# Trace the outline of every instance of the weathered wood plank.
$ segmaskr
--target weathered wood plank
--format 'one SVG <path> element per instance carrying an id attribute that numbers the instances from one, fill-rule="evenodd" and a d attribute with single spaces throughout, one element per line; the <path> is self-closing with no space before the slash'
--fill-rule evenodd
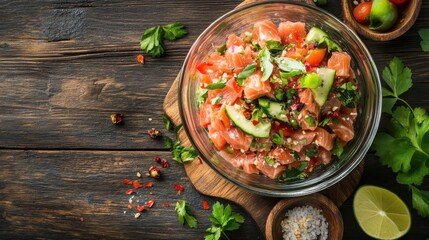
<path id="1" fill-rule="evenodd" d="M 209 216 L 211 211 L 203 210 L 201 202 L 204 198 L 212 206 L 216 199 L 200 195 L 192 187 L 183 170 L 183 166 L 171 160 L 170 153 L 131 151 L 27 151 L 17 150 L 9 151 L 1 150 L 0 157 L 0 239 L 20 239 L 25 238 L 38 239 L 42 238 L 57 239 L 172 239 L 172 233 L 175 239 L 203 239 L 206 230 L 210 225 Z M 139 219 L 134 218 L 135 209 L 131 210 L 127 208 L 130 196 L 124 193 L 130 186 L 122 184 L 123 178 L 136 179 L 136 171 L 144 172 L 152 165 L 160 165 L 152 160 L 155 155 L 169 160 L 170 168 L 161 168 L 164 177 L 158 180 L 146 177 L 140 179 L 142 183 L 153 182 L 154 187 L 149 189 L 138 189 L 133 201 L 135 205 L 138 199 L 141 204 L 150 199 L 155 198 L 155 206 L 144 211 Z M 199 222 L 199 229 L 184 228 L 178 221 L 174 208 L 176 202 L 183 199 L 187 201 Z M 246 220 L 239 232 L 231 232 L 231 239 L 246 239 L 243 233 L 262 240 L 262 236 L 251 218 L 238 205 L 232 204 L 233 210 L 244 214 Z M 174 188 L 174 182 L 184 186 L 184 192 L 179 196 Z M 169 202 L 169 207 L 162 206 L 165 202 Z M 83 222 L 79 221 L 81 217 L 85 218 Z M 228 201 L 219 200 L 224 204 Z"/>

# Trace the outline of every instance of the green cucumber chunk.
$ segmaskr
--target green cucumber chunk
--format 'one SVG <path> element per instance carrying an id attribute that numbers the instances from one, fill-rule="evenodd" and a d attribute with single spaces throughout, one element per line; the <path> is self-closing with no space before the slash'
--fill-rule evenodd
<path id="1" fill-rule="evenodd" d="M 337 51 L 341 52 L 342 48 L 335 42 L 330 38 L 326 32 L 321 29 L 317 27 L 312 27 L 309 31 L 306 37 L 305 41 L 308 43 L 313 43 L 317 42 L 318 43 L 318 47 L 324 47 L 328 48 L 328 52 Z"/>
<path id="2" fill-rule="evenodd" d="M 284 122 L 288 122 L 287 114 L 288 112 L 287 108 L 285 103 L 276 102 L 265 98 L 261 98 L 257 100 L 261 108 L 269 117 L 277 119 Z"/>
<path id="3" fill-rule="evenodd" d="M 335 75 L 336 71 L 332 69 L 326 68 L 318 68 L 317 70 L 317 74 L 322 82 L 322 85 L 316 88 L 312 88 L 311 90 L 313 93 L 315 100 L 319 105 L 321 107 L 324 105 L 328 97 L 332 87 L 335 77 Z"/>
<path id="4" fill-rule="evenodd" d="M 271 126 L 271 122 L 267 121 L 266 122 L 262 122 L 262 121 L 255 125 L 254 125 L 252 121 L 247 119 L 246 118 L 241 110 L 236 108 L 233 106 L 226 106 L 225 110 L 227 115 L 237 128 L 241 129 L 244 132 L 255 137 L 261 138 L 265 138 L 269 137 L 270 133 Z"/>

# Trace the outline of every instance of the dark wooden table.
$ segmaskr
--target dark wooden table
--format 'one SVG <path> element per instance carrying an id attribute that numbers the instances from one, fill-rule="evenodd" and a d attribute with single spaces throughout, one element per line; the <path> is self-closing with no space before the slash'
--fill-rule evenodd
<path id="1" fill-rule="evenodd" d="M 103 1 L 80 0 L 48 1 L 11 1 L 1 0 L 0 5 L 0 239 L 203 239 L 206 230 L 210 225 L 210 211 L 201 209 L 201 200 L 207 200 L 211 206 L 217 200 L 227 204 L 225 200 L 205 197 L 194 190 L 181 165 L 173 161 L 162 140 L 151 140 L 145 132 L 152 127 L 162 130 L 165 135 L 175 137 L 164 130 L 162 105 L 164 98 L 179 70 L 189 48 L 200 33 L 214 20 L 239 4 L 240 0 L 217 1 L 213 0 Z M 364 39 L 380 71 L 393 56 L 399 57 L 412 69 L 414 86 L 404 97 L 414 106 L 429 108 L 428 93 L 429 87 L 429 54 L 421 52 L 417 30 L 429 26 L 429 2 L 425 1 L 416 23 L 406 35 L 389 42 L 376 42 Z M 173 43 L 166 42 L 167 51 L 164 57 L 156 59 L 147 56 L 144 66 L 136 62 L 136 55 L 143 53 L 139 49 L 139 40 L 143 30 L 156 24 L 164 24 L 179 21 L 185 24 L 189 32 L 186 37 Z M 133 218 L 136 211 L 127 208 L 130 196 L 124 194 L 128 187 L 122 184 L 123 178 L 136 179 L 136 171 L 146 171 L 154 162 L 154 156 L 169 160 L 170 167 L 163 169 L 164 178 L 155 181 L 152 189 L 140 189 L 132 201 L 142 203 L 152 198 L 156 201 L 153 207 L 144 211 L 139 219 Z M 406 186 L 397 184 L 393 173 L 379 163 L 375 156 L 369 152 L 361 184 L 372 184 L 388 188 L 396 193 L 411 207 L 411 196 Z M 344 239 L 368 239 L 357 224 L 352 209 L 352 200 L 350 197 L 340 209 L 344 220 Z M 199 222 L 199 229 L 190 229 L 179 224 L 174 208 L 175 203 L 183 199 L 188 201 Z M 232 204 L 233 209 L 247 217 L 240 230 L 229 233 L 230 239 L 264 239 L 254 222 L 239 206 Z M 413 223 L 410 231 L 404 239 L 425 239 L 429 237 L 429 220 L 418 216 L 415 210 L 411 210 Z M 110 113 L 121 112 L 126 116 L 124 125 L 111 125 Z M 328 10 L 341 18 L 340 1 L 331 0 Z M 184 185 L 184 191 L 179 196 L 173 186 L 175 182 Z M 144 177 L 142 183 L 151 181 Z M 427 190 L 429 185 L 427 180 L 424 185 Z"/>

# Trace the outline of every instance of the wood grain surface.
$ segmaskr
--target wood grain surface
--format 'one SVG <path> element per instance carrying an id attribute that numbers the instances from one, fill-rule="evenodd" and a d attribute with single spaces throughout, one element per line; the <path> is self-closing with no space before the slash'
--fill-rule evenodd
<path id="1" fill-rule="evenodd" d="M 227 200 L 202 195 L 193 187 L 182 166 L 174 162 L 162 139 L 152 141 L 145 132 L 152 127 L 162 130 L 163 134 L 174 138 L 173 134 L 165 132 L 162 120 L 164 99 L 182 65 L 189 48 L 201 32 L 218 17 L 240 4 L 241 0 L 205 0 L 197 1 L 189 0 L 125 1 L 111 0 L 95 1 L 91 0 L 19 1 L 0 0 L 0 239 L 203 239 L 210 224 L 210 211 L 202 209 L 201 200 L 207 200 L 211 206 L 216 201 L 231 205 L 234 210 L 244 215 L 246 219 L 241 229 L 227 233 L 230 239 L 265 239 L 256 223 L 243 207 Z M 429 87 L 429 54 L 421 51 L 418 30 L 429 26 L 429 2 L 423 1 L 420 15 L 412 28 L 404 35 L 394 40 L 380 43 L 362 37 L 380 71 L 393 56 L 401 58 L 406 65 L 412 69 L 414 86 L 403 97 L 413 106 L 419 106 L 429 109 L 428 91 Z M 128 188 L 120 182 L 125 178 L 133 179 L 137 170 L 143 171 L 153 164 L 153 156 L 159 156 L 170 161 L 170 168 L 164 170 L 164 179 L 155 182 L 150 196 L 145 189 L 138 192 L 144 202 L 152 195 L 157 202 L 138 219 L 134 218 L 135 209 L 129 210 L 127 206 L 130 197 L 123 192 Z M 145 28 L 177 21 L 186 24 L 189 34 L 176 42 L 166 42 L 166 54 L 158 60 L 147 55 L 144 66 L 136 62 L 136 56 L 143 53 L 139 48 L 139 40 Z M 396 184 L 395 175 L 389 169 L 381 165 L 373 154 L 366 155 L 365 168 L 360 184 L 371 184 L 391 189 L 411 207 L 411 196 L 407 186 Z M 344 239 L 369 239 L 358 226 L 352 211 L 352 198 L 348 198 L 340 208 L 344 223 Z M 191 229 L 179 224 L 173 205 L 182 198 L 188 202 L 199 223 L 199 229 Z M 429 237 L 428 220 L 419 216 L 411 209 L 412 227 L 404 239 L 425 239 Z M 325 9 L 341 18 L 341 2 L 330 0 Z M 110 124 L 110 113 L 121 112 L 126 116 L 124 124 L 118 126 Z M 174 183 L 182 184 L 186 190 L 179 196 L 173 187 Z M 423 182 L 423 189 L 429 190 L 429 181 Z M 172 205 L 167 208 L 163 207 L 164 200 Z"/>

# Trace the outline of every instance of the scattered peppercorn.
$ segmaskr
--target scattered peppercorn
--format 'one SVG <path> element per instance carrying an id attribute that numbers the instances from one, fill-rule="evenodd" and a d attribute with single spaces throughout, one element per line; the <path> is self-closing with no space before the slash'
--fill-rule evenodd
<path id="1" fill-rule="evenodd" d="M 142 64 L 144 64 L 144 56 L 141 54 L 139 54 L 139 56 L 138 54 L 136 58 L 137 62 L 138 62 Z"/>
<path id="2" fill-rule="evenodd" d="M 128 179 L 125 179 L 121 182 L 124 184 L 128 185 L 132 185 L 133 183 L 134 182 Z"/>
<path id="3" fill-rule="evenodd" d="M 184 189 L 182 185 L 175 183 L 174 186 L 174 188 L 178 191 L 177 194 L 178 195 L 182 194 L 181 193 Z"/>
<path id="4" fill-rule="evenodd" d="M 150 138 L 154 139 L 158 138 L 161 134 L 162 133 L 154 128 L 152 128 L 148 130 L 148 134 Z"/>
<path id="5" fill-rule="evenodd" d="M 147 207 L 151 208 L 154 204 L 156 202 L 154 201 L 156 200 L 152 199 L 148 201 L 146 201 L 146 203 Z"/>
<path id="6" fill-rule="evenodd" d="M 161 172 L 160 168 L 152 166 L 149 169 L 147 174 L 146 175 L 153 178 L 157 179 L 161 178 Z"/>
<path id="7" fill-rule="evenodd" d="M 145 207 L 143 205 L 139 205 L 136 207 L 139 212 L 141 212 L 145 210 Z"/>
<path id="8" fill-rule="evenodd" d="M 162 167 L 164 168 L 168 168 L 169 166 L 169 164 L 167 160 L 163 159 L 162 158 L 161 163 Z"/>
<path id="9" fill-rule="evenodd" d="M 161 158 L 160 158 L 156 156 L 155 158 L 154 156 L 154 161 L 158 163 L 162 162 L 161 161 Z"/>
<path id="10" fill-rule="evenodd" d="M 112 124 L 116 125 L 122 123 L 123 121 L 124 115 L 120 113 L 116 113 L 111 115 L 111 120 Z"/>

